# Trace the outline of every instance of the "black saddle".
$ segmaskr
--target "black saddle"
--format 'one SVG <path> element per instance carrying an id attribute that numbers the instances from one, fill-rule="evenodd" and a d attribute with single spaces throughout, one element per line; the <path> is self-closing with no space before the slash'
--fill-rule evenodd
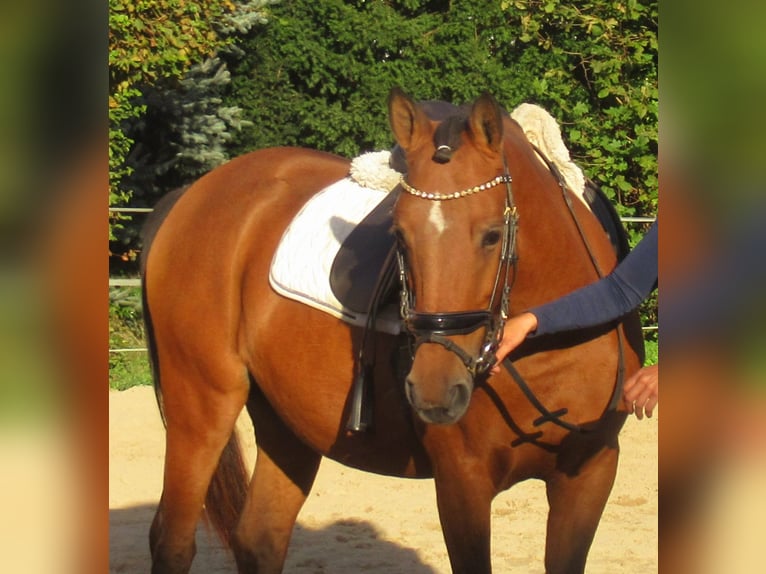
<path id="1" fill-rule="evenodd" d="M 386 196 L 351 232 L 341 245 L 330 269 L 330 284 L 332 291 L 343 306 L 356 313 L 369 313 L 375 291 L 387 261 L 392 261 L 390 255 L 395 245 L 395 238 L 391 232 L 392 218 L 392 209 L 398 195 L 398 191 L 393 191 Z"/>

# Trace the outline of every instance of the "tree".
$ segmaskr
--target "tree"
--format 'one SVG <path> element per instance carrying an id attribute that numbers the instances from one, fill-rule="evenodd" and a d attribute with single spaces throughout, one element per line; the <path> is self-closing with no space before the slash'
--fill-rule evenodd
<path id="1" fill-rule="evenodd" d="M 125 202 L 130 194 L 120 186 L 122 178 L 131 172 L 125 164 L 132 142 L 122 131 L 125 123 L 142 115 L 146 107 L 137 101 L 147 86 L 179 79 L 195 59 L 201 59 L 217 51 L 222 44 L 209 23 L 213 17 L 219 17 L 224 11 L 224 2 L 210 2 L 204 8 L 179 0 L 153 0 L 137 2 L 126 0 L 109 0 L 109 59 L 110 81 L 109 113 L 110 121 L 110 204 Z"/>
<path id="2" fill-rule="evenodd" d="M 246 32 L 256 24 L 265 22 L 265 8 L 271 0 L 252 0 L 246 3 L 223 0 L 201 3 L 184 0 L 146 0 L 138 2 L 110 0 L 110 205 L 120 205 L 132 200 L 132 206 L 146 204 L 152 196 L 200 175 L 228 158 L 223 145 L 228 138 L 228 131 L 240 126 L 239 110 L 234 106 L 224 106 L 219 93 L 229 80 L 229 73 L 216 54 L 226 51 L 233 53 L 233 36 Z M 129 229 L 122 241 L 128 241 L 134 233 Z"/>
<path id="3" fill-rule="evenodd" d="M 272 25 L 255 30 L 240 45 L 247 56 L 231 66 L 233 77 L 228 103 L 242 108 L 251 125 L 234 136 L 232 154 L 273 145 L 302 145 L 351 156 L 363 150 L 391 146 L 384 101 L 391 87 L 399 85 L 419 99 L 443 99 L 462 104 L 489 90 L 509 109 L 524 101 L 541 104 L 558 118 L 574 158 L 617 204 L 622 215 L 653 214 L 656 210 L 657 96 L 657 3 L 632 0 L 564 2 L 560 0 L 493 1 L 487 0 L 324 1 L 296 0 L 274 7 Z"/>

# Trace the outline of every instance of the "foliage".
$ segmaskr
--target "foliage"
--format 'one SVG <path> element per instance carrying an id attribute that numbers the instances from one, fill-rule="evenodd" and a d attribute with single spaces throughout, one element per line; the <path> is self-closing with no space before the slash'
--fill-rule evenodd
<path id="1" fill-rule="evenodd" d="M 145 87 L 160 82 L 168 82 L 179 79 L 192 63 L 216 52 L 222 43 L 212 28 L 212 20 L 222 14 L 226 6 L 226 2 L 216 1 L 201 5 L 183 0 L 147 0 L 136 2 L 129 0 L 109 0 L 109 77 L 110 89 L 109 108 L 110 130 L 110 204 L 124 203 L 130 195 L 118 185 L 123 177 L 131 172 L 124 164 L 132 143 L 122 131 L 125 122 L 140 117 L 146 107 L 135 102 Z"/>
<path id="2" fill-rule="evenodd" d="M 614 202 L 621 216 L 653 216 L 657 210 L 658 91 L 657 82 L 657 2 L 644 0 L 591 0 L 571 2 L 560 0 L 474 0 L 324 1 L 296 0 L 273 7 L 271 25 L 254 30 L 240 45 L 247 56 L 232 65 L 232 90 L 226 101 L 243 109 L 252 125 L 235 134 L 232 155 L 274 145 L 299 145 L 352 156 L 364 150 L 388 148 L 392 142 L 384 101 L 390 88 L 399 85 L 418 99 L 440 99 L 461 103 L 472 100 L 485 90 L 494 94 L 508 110 L 525 101 L 540 104 L 557 118 L 573 158 Z M 642 307 L 645 324 L 656 324 L 656 299 Z M 631 246 L 641 238 L 647 227 L 628 225 Z"/>
<path id="3" fill-rule="evenodd" d="M 392 86 L 400 86 L 418 99 L 442 99 L 462 104 L 489 90 L 508 110 L 525 101 L 540 104 L 558 119 L 573 158 L 614 201 L 621 215 L 654 215 L 657 210 L 658 9 L 657 0 L 379 0 L 294 0 L 278 3 L 257 0 L 244 4 L 219 0 L 192 7 L 186 0 L 147 0 L 134 4 L 139 12 L 127 13 L 128 0 L 110 0 L 110 43 L 110 167 L 112 171 L 110 202 L 130 199 L 132 206 L 149 205 L 156 195 L 183 184 L 228 157 L 272 145 L 297 145 L 353 156 L 362 151 L 388 148 L 392 143 L 385 101 Z M 656 324 L 656 301 L 643 306 L 644 324 Z M 631 244 L 635 244 L 647 228 L 630 225 Z M 266 6 L 270 5 L 268 26 L 262 25 Z M 156 29 L 153 18 L 170 27 Z"/>
<path id="4" fill-rule="evenodd" d="M 599 1 L 568 3 L 550 0 L 536 2 L 514 2 L 522 19 L 522 40 L 544 48 L 563 61 L 562 69 L 549 69 L 540 81 L 547 85 L 561 75 L 573 75 L 588 99 L 572 99 L 567 91 L 551 90 L 551 101 L 571 125 L 567 131 L 569 139 L 575 149 L 581 149 L 580 161 L 596 182 L 615 200 L 623 215 L 634 214 L 637 204 L 645 203 L 640 213 L 656 213 L 656 192 L 642 199 L 642 192 L 657 190 L 657 130 L 658 108 L 657 67 L 657 3 L 634 0 L 605 2 Z"/>
<path id="5" fill-rule="evenodd" d="M 145 196 L 175 186 L 178 180 L 196 177 L 228 158 L 223 149 L 228 129 L 238 127 L 240 121 L 236 107 L 222 106 L 218 92 L 228 81 L 228 72 L 215 55 L 233 45 L 232 34 L 245 32 L 264 19 L 263 8 L 270 0 L 254 0 L 236 3 L 228 0 L 200 3 L 183 0 L 147 0 L 138 2 L 110 0 L 110 100 L 110 206 L 120 205 L 135 197 L 134 205 L 145 202 Z"/>
<path id="6" fill-rule="evenodd" d="M 126 164 L 126 160 L 133 142 L 122 130 L 122 126 L 127 122 L 140 116 L 144 110 L 143 106 L 136 105 L 132 102 L 140 96 L 140 91 L 125 83 L 120 86 L 110 95 L 109 106 L 109 206 L 117 206 L 126 204 L 130 198 L 130 193 L 121 186 L 122 180 L 133 172 Z M 114 214 L 110 214 L 110 239 L 115 239 L 112 227 L 121 228 L 120 222 L 124 217 Z"/>
<path id="7" fill-rule="evenodd" d="M 657 95 L 657 3 L 632 0 L 565 3 L 561 0 L 485 1 L 324 1 L 297 0 L 274 7 L 272 25 L 255 30 L 241 45 L 247 56 L 233 66 L 232 92 L 227 101 L 244 109 L 253 126 L 235 135 L 234 153 L 275 145 L 302 145 L 350 156 L 363 150 L 384 148 L 391 144 L 384 101 L 391 87 L 399 85 L 419 99 L 445 99 L 459 104 L 489 90 L 509 109 L 524 101 L 539 103 L 559 119 L 574 157 L 617 204 L 622 215 L 652 214 L 656 211 Z"/>
<path id="8" fill-rule="evenodd" d="M 109 388 L 115 390 L 119 391 L 138 386 L 148 386 L 152 385 L 151 371 L 145 353 L 136 352 L 115 355 L 115 357 L 110 357 L 109 374 Z"/>
<path id="9" fill-rule="evenodd" d="M 110 0 L 110 44 L 109 63 L 111 78 L 114 82 L 143 83 L 181 77 L 193 62 L 213 53 L 221 46 L 222 42 L 213 29 L 212 22 L 221 17 L 232 5 L 225 1 L 200 3 L 183 0 Z"/>
<path id="10" fill-rule="evenodd" d="M 224 145 L 231 138 L 230 129 L 238 129 L 242 123 L 240 110 L 235 106 L 223 106 L 221 94 L 230 80 L 229 72 L 217 56 L 193 65 L 172 87 L 147 87 L 139 100 L 143 105 L 143 114 L 124 127 L 121 133 L 133 143 L 124 164 L 129 172 L 123 175 L 122 184 L 131 190 L 132 205 L 150 206 L 165 192 L 197 178 L 228 159 Z"/>
<path id="11" fill-rule="evenodd" d="M 644 365 L 653 365 L 658 364 L 659 360 L 659 346 L 657 340 L 652 340 L 650 339 L 645 341 L 645 358 Z"/>
<path id="12" fill-rule="evenodd" d="M 111 288 L 110 293 L 109 326 L 109 346 L 111 350 L 120 349 L 133 349 L 145 347 L 140 291 L 138 288 Z M 152 377 L 146 352 L 136 352 L 111 352 L 109 359 L 110 388 L 121 390 L 137 385 L 152 385 Z"/>
<path id="13" fill-rule="evenodd" d="M 509 109 L 524 101 L 540 103 L 558 118 L 574 158 L 617 204 L 621 215 L 651 215 L 657 208 L 657 0 L 591 0 L 572 3 L 559 0 L 388 0 L 294 0 L 271 6 L 269 26 L 260 26 L 268 1 L 252 1 L 246 4 L 219 2 L 193 7 L 183 0 L 149 0 L 137 4 L 133 14 L 124 0 L 110 0 L 111 140 L 112 195 L 115 202 L 123 201 L 134 191 L 133 206 L 150 204 L 156 195 L 183 184 L 227 158 L 254 149 L 276 145 L 300 145 L 351 156 L 363 150 L 386 148 L 392 143 L 384 101 L 391 87 L 398 84 L 419 99 L 442 99 L 462 103 L 490 90 Z M 154 19 L 162 20 L 163 35 L 154 32 Z M 171 17 L 159 18 L 161 5 Z M 217 53 L 223 63 L 208 58 Z"/>

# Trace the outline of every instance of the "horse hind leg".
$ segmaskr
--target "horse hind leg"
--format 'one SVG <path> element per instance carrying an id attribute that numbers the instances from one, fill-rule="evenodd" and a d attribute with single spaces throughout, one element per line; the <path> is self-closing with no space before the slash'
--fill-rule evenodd
<path id="1" fill-rule="evenodd" d="M 240 573 L 259 574 L 278 574 L 282 571 L 295 521 L 311 489 L 321 461 L 321 455 L 308 447 L 283 423 L 254 383 L 247 407 L 254 424 L 257 444 L 257 455 L 254 473 L 243 511 L 232 544 Z"/>
<path id="2" fill-rule="evenodd" d="M 231 477 L 243 470 L 237 444 L 232 437 L 236 420 L 246 401 L 247 383 L 243 367 L 233 364 L 220 367 L 204 374 L 201 369 L 184 368 L 173 364 L 172 358 L 162 359 L 162 405 L 167 427 L 164 479 L 162 497 L 150 531 L 153 574 L 184 574 L 189 571 L 195 552 L 195 532 L 207 498 L 209 515 L 217 529 L 227 523 L 233 528 L 241 506 L 237 508 L 237 493 L 231 491 L 237 484 L 241 485 L 240 505 L 246 488 L 245 476 Z M 228 502 L 229 508 L 219 508 L 222 494 Z M 226 512 L 234 517 L 222 518 Z M 226 532 L 219 532 L 226 541 Z"/>
<path id="3" fill-rule="evenodd" d="M 609 446 L 605 445 L 574 468 L 562 464 L 551 476 L 546 478 L 546 491 L 550 510 L 548 515 L 545 560 L 546 574 L 582 574 L 585 569 L 586 559 L 615 479 L 619 452 L 615 444 Z"/>

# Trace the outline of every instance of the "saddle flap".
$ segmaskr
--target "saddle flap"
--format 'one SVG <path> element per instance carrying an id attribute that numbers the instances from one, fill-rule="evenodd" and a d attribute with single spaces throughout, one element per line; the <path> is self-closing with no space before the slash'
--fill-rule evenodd
<path id="1" fill-rule="evenodd" d="M 395 243 L 395 238 L 390 231 L 392 220 L 392 209 L 398 195 L 397 191 L 386 195 L 383 199 L 349 234 L 341 244 L 330 270 L 330 286 L 337 299 L 345 307 L 357 313 L 365 313 L 369 311 L 379 277 L 384 270 L 384 266 Z"/>

